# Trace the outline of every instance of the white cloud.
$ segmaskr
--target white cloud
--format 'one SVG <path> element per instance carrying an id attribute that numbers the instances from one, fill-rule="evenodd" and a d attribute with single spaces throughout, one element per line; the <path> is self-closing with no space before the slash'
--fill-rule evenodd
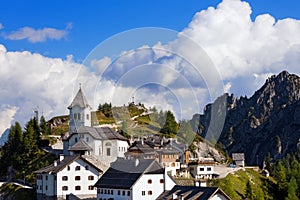
<path id="1" fill-rule="evenodd" d="M 0 108 L 0 136 L 1 138 L 1 134 L 9 127 L 10 127 L 11 123 L 14 119 L 14 117 L 18 109 L 16 106 L 5 105 L 1 105 Z"/>
<path id="2" fill-rule="evenodd" d="M 26 39 L 30 42 L 34 43 L 39 42 L 44 42 L 47 40 L 59 40 L 66 37 L 68 33 L 68 30 L 72 28 L 72 24 L 69 23 L 66 28 L 67 29 L 61 30 L 53 28 L 48 28 L 36 29 L 29 27 L 24 27 L 19 29 L 19 30 L 11 32 L 11 33 L 5 36 L 6 39 L 15 40 L 21 40 Z"/>
<path id="3" fill-rule="evenodd" d="M 4 28 L 3 24 L 1 22 L 0 25 L 0 30 Z"/>
<path id="4" fill-rule="evenodd" d="M 191 23 L 178 36 L 175 40 L 167 44 L 158 43 L 152 47 L 146 46 L 137 49 L 124 52 L 114 60 L 108 57 L 97 58 L 91 61 L 91 69 L 77 63 L 69 56 L 66 60 L 51 58 L 28 52 L 7 52 L 4 46 L 0 44 L 0 78 L 2 82 L 0 91 L 1 99 L 1 105 L 8 105 L 12 108 L 19 108 L 13 116 L 1 115 L 1 120 L 5 120 L 5 125 L 9 123 L 13 118 L 22 122 L 26 121 L 32 114 L 32 109 L 38 106 L 48 118 L 55 115 L 64 114 L 68 112 L 66 108 L 77 91 L 79 82 L 83 84 L 83 88 L 94 110 L 100 102 L 114 102 L 119 105 L 127 104 L 133 94 L 137 102 L 141 102 L 148 106 L 156 105 L 156 107 L 176 111 L 176 119 L 189 118 L 196 112 L 203 109 L 204 105 L 213 100 L 223 92 L 233 92 L 237 95 L 250 95 L 263 84 L 266 77 L 284 70 L 300 74 L 300 20 L 284 19 L 277 21 L 269 14 L 259 15 L 253 21 L 250 16 L 252 11 L 250 5 L 246 2 L 238 0 L 223 0 L 216 9 L 212 7 L 196 13 Z M 66 36 L 65 30 L 56 30 L 50 31 L 46 29 L 35 30 L 27 27 L 28 31 L 21 29 L 11 35 L 17 39 L 27 39 L 33 42 L 44 41 L 48 39 L 59 39 Z M 227 84 L 221 88 L 218 84 L 220 77 Z"/>

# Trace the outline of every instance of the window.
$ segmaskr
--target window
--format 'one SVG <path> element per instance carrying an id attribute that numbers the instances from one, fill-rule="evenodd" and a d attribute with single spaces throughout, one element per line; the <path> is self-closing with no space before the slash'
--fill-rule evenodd
<path id="1" fill-rule="evenodd" d="M 122 195 L 125 196 L 125 191 L 122 191 Z"/>
<path id="2" fill-rule="evenodd" d="M 86 114 L 86 119 L 89 120 L 89 114 Z"/>
<path id="3" fill-rule="evenodd" d="M 40 190 L 42 190 L 42 186 L 40 186 Z"/>
<path id="4" fill-rule="evenodd" d="M 81 190 L 81 186 L 75 186 L 75 190 Z"/>
<path id="5" fill-rule="evenodd" d="M 145 191 L 142 191 L 142 196 L 145 196 Z"/>
<path id="6" fill-rule="evenodd" d="M 88 176 L 88 180 L 94 180 L 94 176 Z"/>
<path id="7" fill-rule="evenodd" d="M 113 190 L 111 190 L 111 195 L 113 195 Z"/>
<path id="8" fill-rule="evenodd" d="M 81 118 L 81 116 L 79 112 L 77 115 L 78 116 L 78 120 L 82 119 Z"/>
<path id="9" fill-rule="evenodd" d="M 107 148 L 107 156 L 110 156 L 111 154 L 111 149 L 109 148 Z"/>
<path id="10" fill-rule="evenodd" d="M 160 183 L 164 183 L 164 179 L 160 179 Z"/>
<path id="11" fill-rule="evenodd" d="M 70 166 L 67 166 L 67 170 L 70 171 Z"/>
<path id="12" fill-rule="evenodd" d="M 48 186 L 47 187 L 46 185 L 45 190 L 48 190 Z"/>
<path id="13" fill-rule="evenodd" d="M 45 180 L 48 180 L 48 176 L 46 174 Z"/>
<path id="14" fill-rule="evenodd" d="M 63 181 L 67 181 L 68 180 L 68 176 L 63 176 L 62 179 Z"/>
<path id="15" fill-rule="evenodd" d="M 120 190 L 118 190 L 118 195 L 120 195 Z"/>
<path id="16" fill-rule="evenodd" d="M 75 114 L 73 115 L 75 120 L 77 120 L 77 113 L 73 113 Z"/>
<path id="17" fill-rule="evenodd" d="M 127 196 L 130 196 L 130 191 L 127 191 Z"/>
<path id="18" fill-rule="evenodd" d="M 89 170 L 89 166 L 87 164 L 85 167 L 86 170 Z"/>
<path id="19" fill-rule="evenodd" d="M 75 176 L 75 180 L 78 181 L 80 180 L 80 176 Z"/>
<path id="20" fill-rule="evenodd" d="M 62 186 L 62 190 L 65 191 L 67 191 L 68 190 L 68 186 Z"/>
<path id="21" fill-rule="evenodd" d="M 86 142 L 89 142 L 89 137 L 86 137 Z"/>
<path id="22" fill-rule="evenodd" d="M 152 195 L 152 191 L 150 189 L 148 192 L 148 195 Z"/>
<path id="23" fill-rule="evenodd" d="M 202 167 L 198 170 L 203 171 L 204 171 L 204 168 Z"/>
<path id="24" fill-rule="evenodd" d="M 152 184 L 152 180 L 150 179 L 148 179 L 148 184 Z"/>
<path id="25" fill-rule="evenodd" d="M 207 171 L 212 171 L 211 167 L 207 167 Z"/>
<path id="26" fill-rule="evenodd" d="M 103 194 L 103 189 L 101 189 L 101 194 Z"/>
<path id="27" fill-rule="evenodd" d="M 75 169 L 75 171 L 80 171 L 80 166 L 76 166 Z"/>
<path id="28" fill-rule="evenodd" d="M 94 188 L 91 184 L 89 187 L 88 185 L 88 190 L 93 190 Z"/>
<path id="29" fill-rule="evenodd" d="M 78 141 L 77 136 L 75 139 L 75 143 Z"/>

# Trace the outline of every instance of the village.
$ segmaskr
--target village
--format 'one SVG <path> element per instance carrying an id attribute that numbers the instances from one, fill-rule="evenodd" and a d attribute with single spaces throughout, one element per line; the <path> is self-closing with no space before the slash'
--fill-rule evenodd
<path id="1" fill-rule="evenodd" d="M 80 88 L 72 102 L 68 107 L 70 119 L 69 126 L 69 132 L 65 134 L 62 140 L 62 148 L 57 155 L 58 159 L 50 165 L 35 172 L 37 180 L 36 187 L 37 199 L 89 199 L 106 200 L 129 199 L 133 200 L 148 199 L 157 199 L 161 200 L 166 199 L 210 199 L 219 200 L 231 199 L 227 194 L 218 187 L 208 187 L 206 181 L 212 179 L 226 177 L 227 174 L 245 168 L 244 153 L 233 153 L 234 166 L 221 165 L 211 157 L 204 157 L 192 155 L 186 144 L 182 144 L 175 138 L 166 138 L 154 135 L 128 139 L 118 133 L 111 128 L 106 126 L 91 126 L 91 108 L 81 88 Z"/>

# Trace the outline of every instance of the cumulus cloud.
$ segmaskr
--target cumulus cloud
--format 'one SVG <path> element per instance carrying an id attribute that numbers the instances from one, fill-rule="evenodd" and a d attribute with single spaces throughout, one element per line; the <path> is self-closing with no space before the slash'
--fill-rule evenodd
<path id="1" fill-rule="evenodd" d="M 0 108 L 0 136 L 1 138 L 1 134 L 9 127 L 10 127 L 11 123 L 14 119 L 14 117 L 18 109 L 16 106 L 5 105 L 1 105 Z"/>
<path id="2" fill-rule="evenodd" d="M 50 39 L 51 40 L 59 40 L 66 37 L 68 33 L 68 30 L 72 28 L 72 24 L 68 24 L 66 28 L 67 29 L 61 30 L 53 28 L 48 28 L 48 27 L 40 29 L 35 29 L 31 27 L 24 27 L 19 29 L 19 30 L 11 32 L 11 33 L 5 36 L 6 39 L 15 40 L 23 40 L 25 39 L 32 43 L 43 42 Z"/>
<path id="3" fill-rule="evenodd" d="M 233 92 L 237 95 L 250 95 L 263 84 L 266 78 L 283 70 L 287 70 L 293 73 L 300 74 L 300 21 L 293 19 L 284 19 L 276 21 L 270 14 L 258 15 L 253 21 L 251 17 L 251 7 L 248 2 L 237 0 L 224 0 L 216 8 L 210 7 L 205 10 L 196 13 L 189 25 L 172 41 L 166 44 L 158 43 L 153 46 L 142 45 L 137 49 L 125 51 L 115 58 L 106 57 L 94 58 L 86 65 L 77 63 L 70 57 L 64 60 L 57 58 L 48 58 L 39 54 L 34 54 L 26 51 L 20 52 L 7 52 L 4 46 L 0 44 L 0 78 L 2 82 L 0 91 L 1 99 L 1 105 L 7 105 L 9 109 L 13 111 L 10 116 L 1 114 L 1 120 L 5 120 L 5 124 L 14 119 L 25 122 L 32 114 L 32 109 L 38 106 L 47 118 L 60 114 L 67 114 L 67 107 L 77 91 L 79 82 L 82 86 L 94 110 L 100 102 L 112 102 L 118 105 L 126 104 L 134 95 L 137 102 L 141 102 L 148 106 L 176 111 L 176 119 L 191 118 L 193 114 L 202 110 L 205 104 L 209 103 L 224 92 Z M 36 42 L 65 37 L 67 30 L 53 30 L 52 32 L 47 29 L 36 30 L 31 28 L 23 29 L 10 34 L 11 38 L 22 39 L 27 39 L 32 42 Z M 9 111 L 1 108 L 0 113 Z M 225 86 L 218 82 L 223 81 Z"/>

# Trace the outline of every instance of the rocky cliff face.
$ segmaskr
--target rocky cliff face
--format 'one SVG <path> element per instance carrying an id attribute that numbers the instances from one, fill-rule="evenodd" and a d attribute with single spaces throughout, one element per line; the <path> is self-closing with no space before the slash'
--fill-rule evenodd
<path id="1" fill-rule="evenodd" d="M 210 132 L 221 132 L 221 136 L 217 138 L 220 144 L 224 149 L 228 150 L 229 154 L 236 152 L 244 152 L 246 157 L 246 164 L 253 165 L 257 164 L 262 165 L 263 160 L 269 152 L 273 158 L 280 158 L 288 153 L 296 150 L 300 135 L 300 77 L 284 71 L 278 75 L 270 77 L 260 89 L 250 98 L 244 97 L 236 98 L 232 95 L 225 94 L 212 104 L 207 105 L 203 115 L 195 115 L 193 121 L 197 128 L 197 133 L 204 137 L 211 135 Z M 214 125 L 223 116 L 225 120 L 224 126 L 219 130 L 210 127 Z M 213 118 L 218 118 L 210 126 Z M 198 119 L 198 123 L 194 122 Z"/>

